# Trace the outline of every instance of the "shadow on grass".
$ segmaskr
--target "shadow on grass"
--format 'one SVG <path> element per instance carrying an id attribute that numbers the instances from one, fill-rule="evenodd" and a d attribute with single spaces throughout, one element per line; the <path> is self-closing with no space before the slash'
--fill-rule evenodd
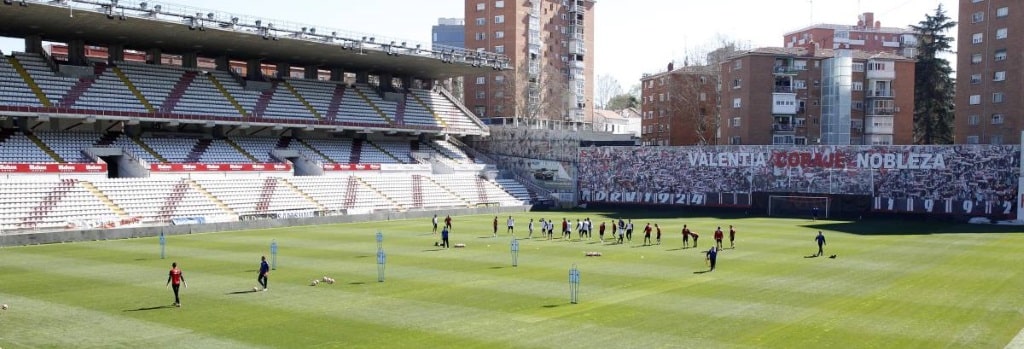
<path id="1" fill-rule="evenodd" d="M 1024 226 L 1016 226 L 992 224 L 972 224 L 939 220 L 924 221 L 908 219 L 871 219 L 869 220 L 839 221 L 824 222 L 820 221 L 810 221 L 805 227 L 815 230 L 831 231 L 859 235 L 926 235 L 949 234 L 982 233 L 1024 233 Z"/>
<path id="2" fill-rule="evenodd" d="M 245 290 L 243 291 L 239 291 L 224 293 L 227 295 L 237 295 L 255 293 L 259 291 L 253 290 Z"/>
<path id="3" fill-rule="evenodd" d="M 804 258 L 818 258 L 819 256 L 820 255 L 814 254 L 812 255 L 804 256 Z"/>
<path id="4" fill-rule="evenodd" d="M 164 309 L 172 309 L 176 307 L 173 305 L 160 305 L 162 306 L 147 307 L 125 310 L 122 312 L 129 312 L 148 311 Z"/>
<path id="5" fill-rule="evenodd" d="M 499 269 L 503 269 L 506 267 L 502 266 L 495 266 L 493 267 L 488 268 L 491 269 L 495 269 L 493 270 Z"/>
<path id="6" fill-rule="evenodd" d="M 552 304 L 550 305 L 544 305 L 541 307 L 546 308 L 556 308 L 562 305 L 558 304 Z"/>
<path id="7" fill-rule="evenodd" d="M 692 273 L 694 274 L 702 274 L 711 272 L 713 270 L 705 270 L 703 271 L 696 271 Z"/>
<path id="8" fill-rule="evenodd" d="M 433 252 L 446 250 L 443 248 L 438 248 L 436 249 L 431 249 L 421 250 L 424 252 Z"/>
<path id="9" fill-rule="evenodd" d="M 354 282 L 348 283 L 351 285 L 363 285 L 367 284 L 365 282 L 361 282 L 357 281 L 358 282 Z"/>
<path id="10" fill-rule="evenodd" d="M 368 258 L 372 256 L 367 255 L 358 255 L 353 257 L 354 258 Z"/>

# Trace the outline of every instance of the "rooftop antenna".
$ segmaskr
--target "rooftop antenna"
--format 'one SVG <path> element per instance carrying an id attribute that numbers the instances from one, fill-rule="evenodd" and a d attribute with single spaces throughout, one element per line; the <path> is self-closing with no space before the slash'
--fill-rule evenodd
<path id="1" fill-rule="evenodd" d="M 808 0 L 810 9 L 809 12 L 809 24 L 812 25 L 814 24 L 814 20 L 813 19 L 814 13 L 813 0 Z"/>

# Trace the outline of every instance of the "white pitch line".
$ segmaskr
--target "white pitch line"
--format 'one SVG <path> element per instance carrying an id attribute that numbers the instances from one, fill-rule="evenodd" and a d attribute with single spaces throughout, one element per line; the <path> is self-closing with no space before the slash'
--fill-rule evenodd
<path id="1" fill-rule="evenodd" d="M 1020 329 L 1022 330 L 1018 333 L 1004 349 L 1024 349 L 1024 329 Z"/>

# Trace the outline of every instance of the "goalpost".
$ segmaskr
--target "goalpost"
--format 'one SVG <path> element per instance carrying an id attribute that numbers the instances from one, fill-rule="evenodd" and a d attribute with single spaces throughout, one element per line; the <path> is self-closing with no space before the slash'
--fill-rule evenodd
<path id="1" fill-rule="evenodd" d="M 813 215 L 817 211 L 818 218 L 828 218 L 830 213 L 830 205 L 831 201 L 829 197 L 819 196 L 781 196 L 769 195 L 768 212 L 768 216 L 795 216 L 808 217 Z"/>

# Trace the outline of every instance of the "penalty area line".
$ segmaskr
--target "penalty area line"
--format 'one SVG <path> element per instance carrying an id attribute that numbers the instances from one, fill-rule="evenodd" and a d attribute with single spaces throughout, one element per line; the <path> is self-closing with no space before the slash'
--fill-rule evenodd
<path id="1" fill-rule="evenodd" d="M 1021 329 L 1015 337 L 1006 345 L 1004 349 L 1024 349 L 1024 329 Z"/>

